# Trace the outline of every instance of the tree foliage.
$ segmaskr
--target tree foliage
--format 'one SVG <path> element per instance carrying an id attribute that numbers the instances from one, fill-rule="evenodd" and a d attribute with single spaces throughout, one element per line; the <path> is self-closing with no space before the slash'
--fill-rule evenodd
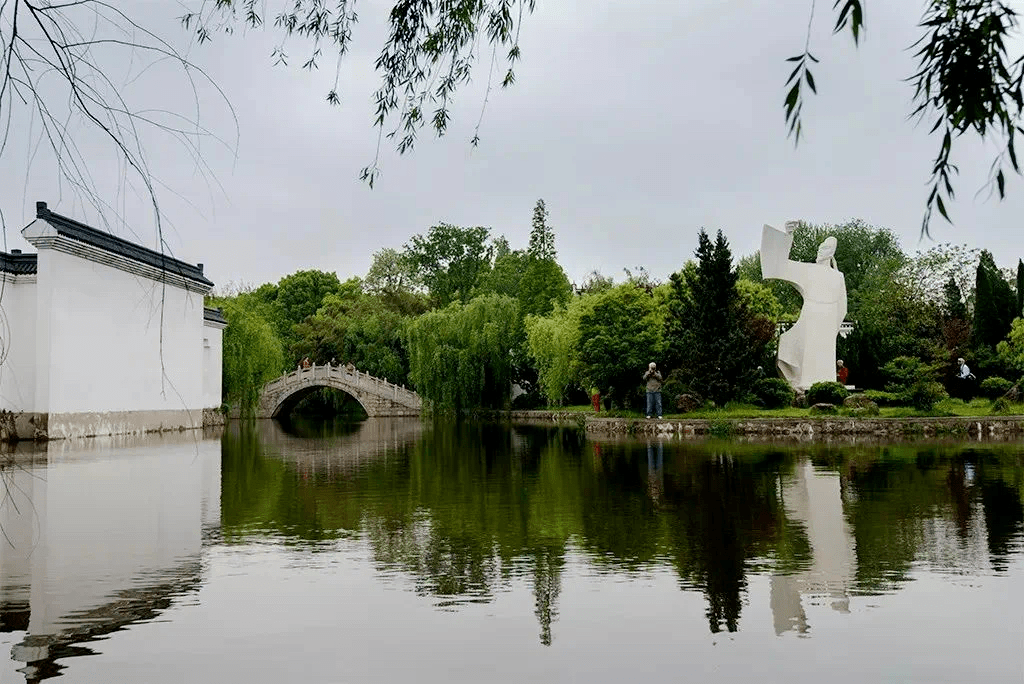
<path id="1" fill-rule="evenodd" d="M 467 408 L 502 408 L 508 399 L 513 373 L 513 353 L 520 334 L 520 318 L 517 303 L 513 298 L 497 295 L 484 295 L 464 304 L 456 302 L 443 309 L 432 311 L 411 321 L 405 329 L 410 358 L 410 376 L 418 391 L 437 411 L 460 411 Z"/>
<path id="2" fill-rule="evenodd" d="M 514 66 L 520 57 L 519 32 L 525 14 L 533 12 L 536 0 L 456 0 L 440 3 L 418 0 L 395 1 L 389 13 L 389 33 L 374 65 L 382 80 L 374 96 L 376 110 L 373 122 L 380 134 L 395 139 L 400 154 L 413 149 L 419 132 L 426 124 L 440 136 L 446 132 L 451 119 L 450 108 L 456 91 L 470 80 L 483 39 L 493 49 L 491 63 L 492 71 L 502 52 L 505 72 L 500 81 L 502 87 L 511 86 L 515 80 Z M 316 69 L 324 58 L 335 65 L 335 85 L 326 93 L 326 101 L 333 106 L 343 102 L 338 87 L 343 58 L 348 54 L 356 21 L 355 0 L 281 0 L 275 7 L 249 0 L 217 0 L 181 17 L 185 28 L 194 32 L 200 43 L 208 42 L 218 30 L 232 33 L 240 24 L 250 30 L 273 26 L 281 38 L 271 57 L 275 63 L 287 64 L 293 58 L 284 45 L 303 39 L 307 43 L 298 61 L 304 69 Z M 377 157 L 361 171 L 361 177 L 372 186 L 379 173 Z M 471 143 L 478 144 L 480 125 L 478 121 Z"/>
<path id="3" fill-rule="evenodd" d="M 534 209 L 529 244 L 529 255 L 535 260 L 555 260 L 557 255 L 554 243 L 554 234 L 552 228 L 547 225 L 548 212 L 543 199 L 538 199 Z"/>
<path id="4" fill-rule="evenodd" d="M 492 250 L 488 243 L 490 232 L 488 228 L 482 227 L 465 228 L 443 223 L 431 228 L 426 235 L 414 235 L 404 248 L 417 280 L 427 288 L 431 298 L 436 306 L 445 307 L 457 300 L 468 302 L 475 288 L 491 266 Z"/>
<path id="5" fill-rule="evenodd" d="M 281 342 L 271 324 L 260 315 L 258 307 L 247 306 L 246 296 L 216 302 L 222 309 L 228 325 L 223 334 L 222 386 L 225 399 L 227 403 L 239 406 L 243 415 L 251 415 L 256 407 L 264 384 L 282 373 L 284 363 L 284 354 Z"/>
<path id="6" fill-rule="evenodd" d="M 727 241 L 720 230 L 713 244 L 705 230 L 698 234 L 697 260 L 671 276 L 671 294 L 668 304 L 665 336 L 667 344 L 666 360 L 670 368 L 678 368 L 685 383 L 701 389 L 702 394 L 720 404 L 742 397 L 754 384 L 757 365 L 763 365 L 765 349 L 774 336 L 774 320 L 755 314 L 744 305 L 737 287 L 738 278 Z"/>
<path id="7" fill-rule="evenodd" d="M 403 330 L 407 318 L 386 306 L 382 297 L 356 293 L 327 295 L 318 311 L 295 327 L 297 341 L 291 349 L 296 358 L 308 357 L 318 365 L 333 361 L 340 364 L 351 363 L 360 370 L 399 384 L 408 384 L 408 355 L 403 336 Z"/>
<path id="8" fill-rule="evenodd" d="M 999 342 L 1004 339 L 1010 330 L 1011 324 L 1015 317 L 1016 297 L 1012 289 L 995 263 L 992 254 L 987 250 L 983 250 L 978 263 L 976 281 L 976 296 L 973 335 L 973 339 L 976 345 L 983 345 L 993 350 Z"/>
<path id="9" fill-rule="evenodd" d="M 537 371 L 540 388 L 550 407 L 562 405 L 572 389 L 580 387 L 582 382 L 579 354 L 580 330 L 580 318 L 588 303 L 587 298 L 578 298 L 567 308 L 557 308 L 548 316 L 528 316 L 525 321 L 528 353 Z"/>
<path id="10" fill-rule="evenodd" d="M 597 386 L 602 392 L 624 406 L 630 405 L 637 397 L 643 374 L 649 362 L 658 360 L 663 352 L 663 314 L 656 308 L 653 296 L 643 289 L 629 283 L 625 283 L 591 296 L 579 317 L 579 351 L 580 377 L 586 386 Z"/>
<path id="11" fill-rule="evenodd" d="M 362 282 L 362 288 L 366 293 L 378 296 L 386 307 L 402 315 L 416 315 L 426 311 L 428 304 L 425 297 L 420 293 L 415 277 L 415 271 L 408 254 L 392 248 L 384 248 L 375 253 L 370 268 Z"/>

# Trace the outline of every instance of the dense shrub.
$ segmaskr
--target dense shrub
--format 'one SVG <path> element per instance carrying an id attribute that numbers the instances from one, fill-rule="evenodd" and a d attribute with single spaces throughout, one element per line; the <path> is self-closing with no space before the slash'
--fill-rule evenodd
<path id="1" fill-rule="evenodd" d="M 876 390 L 866 390 L 863 394 L 865 397 L 880 406 L 894 406 L 900 404 L 900 396 L 894 393 Z"/>
<path id="2" fill-rule="evenodd" d="M 758 405 L 764 408 L 772 409 L 790 406 L 794 398 L 794 391 L 787 381 L 780 378 L 764 378 L 755 383 L 753 390 Z"/>
<path id="3" fill-rule="evenodd" d="M 667 413 L 671 408 L 676 406 L 680 397 L 688 392 L 688 386 L 682 381 L 682 373 L 680 369 L 675 369 L 666 377 L 661 389 L 663 408 Z"/>
<path id="4" fill-rule="evenodd" d="M 981 382 L 979 388 L 982 395 L 987 398 L 992 399 L 996 399 L 1008 393 L 1013 386 L 1012 381 L 996 376 L 987 378 Z"/>
<path id="5" fill-rule="evenodd" d="M 929 381 L 920 381 L 911 386 L 904 396 L 907 403 L 914 408 L 923 411 L 932 411 L 936 403 L 945 399 L 949 396 L 944 387 L 937 381 L 931 380 Z"/>
<path id="6" fill-rule="evenodd" d="M 992 405 L 992 414 L 1008 414 L 1012 413 L 1012 407 L 1009 401 L 1005 397 L 1000 397 L 994 401 Z"/>
<path id="7" fill-rule="evenodd" d="M 905 395 L 914 384 L 922 380 L 926 381 L 936 379 L 937 368 L 924 362 L 920 359 L 908 356 L 901 356 L 893 359 L 884 365 L 881 371 L 886 381 L 885 390 L 898 395 Z"/>
<path id="8" fill-rule="evenodd" d="M 944 387 L 937 381 L 939 366 L 926 363 L 918 358 L 902 356 L 894 359 L 885 365 L 882 370 L 883 375 L 887 378 L 886 391 L 897 395 L 900 402 L 907 404 L 920 411 L 932 411 L 936 403 L 949 397 Z"/>
<path id="9" fill-rule="evenodd" d="M 825 381 L 812 384 L 807 393 L 807 400 L 810 405 L 824 403 L 838 405 L 843 403 L 847 396 L 849 396 L 849 392 L 843 385 L 838 382 L 832 381 Z"/>

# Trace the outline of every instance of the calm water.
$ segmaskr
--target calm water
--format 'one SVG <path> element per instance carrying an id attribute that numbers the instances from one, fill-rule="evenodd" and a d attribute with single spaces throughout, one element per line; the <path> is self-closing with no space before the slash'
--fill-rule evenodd
<path id="1" fill-rule="evenodd" d="M 41 452 L 22 447 L 0 456 L 0 682 L 33 682 L 57 676 L 64 682 L 630 682 L 642 680 L 708 682 L 1024 682 L 1024 444 L 778 445 L 591 440 L 571 430 L 490 426 L 424 427 L 415 421 L 377 420 L 354 426 L 228 428 L 222 437 L 190 435 L 58 443 Z"/>

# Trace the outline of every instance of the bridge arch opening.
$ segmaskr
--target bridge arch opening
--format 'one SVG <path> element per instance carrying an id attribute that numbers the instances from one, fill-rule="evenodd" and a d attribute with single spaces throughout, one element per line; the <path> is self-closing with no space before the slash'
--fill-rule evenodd
<path id="1" fill-rule="evenodd" d="M 296 420 L 331 420 L 341 418 L 354 421 L 365 420 L 368 416 L 366 409 L 356 397 L 344 390 L 327 385 L 314 385 L 299 389 L 283 399 L 274 412 L 272 417 L 281 421 Z"/>

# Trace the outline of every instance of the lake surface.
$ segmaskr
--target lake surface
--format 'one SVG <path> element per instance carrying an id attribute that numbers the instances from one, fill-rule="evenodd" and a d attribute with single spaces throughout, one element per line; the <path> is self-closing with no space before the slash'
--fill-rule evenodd
<path id="1" fill-rule="evenodd" d="M 707 682 L 1024 682 L 1024 444 L 823 444 L 601 440 L 554 428 L 465 425 L 425 426 L 414 420 L 376 419 L 356 425 L 232 426 L 222 433 L 55 442 L 41 449 L 26 444 L 0 456 L 0 682 L 227 682 L 628 682 L 644 680 Z"/>

